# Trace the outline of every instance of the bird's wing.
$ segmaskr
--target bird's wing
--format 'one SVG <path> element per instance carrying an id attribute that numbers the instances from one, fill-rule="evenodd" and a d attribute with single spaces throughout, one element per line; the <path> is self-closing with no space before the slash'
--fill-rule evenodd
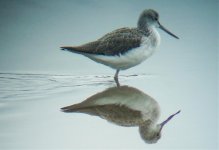
<path id="1" fill-rule="evenodd" d="M 136 124 L 131 122 L 140 121 L 141 121 L 142 115 L 140 111 L 131 109 L 126 106 L 122 105 L 112 104 L 104 105 L 100 105 L 84 107 L 77 104 L 69 106 L 68 106 L 61 109 L 65 112 L 74 112 L 83 113 L 91 115 L 98 116 L 108 121 L 119 125 L 126 126 L 131 126 Z"/>
<path id="2" fill-rule="evenodd" d="M 132 49 L 140 46 L 141 42 L 142 34 L 145 34 L 141 32 L 140 33 L 138 29 L 134 28 L 122 28 L 111 32 L 105 35 L 101 38 L 96 41 L 85 44 L 80 46 L 74 47 L 62 47 L 62 49 L 77 53 L 105 55 L 111 56 L 114 55 L 119 55 L 124 53 Z"/>

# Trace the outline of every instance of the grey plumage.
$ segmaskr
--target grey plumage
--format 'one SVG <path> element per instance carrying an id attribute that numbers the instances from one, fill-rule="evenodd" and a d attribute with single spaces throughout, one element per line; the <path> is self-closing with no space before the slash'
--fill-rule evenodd
<path id="1" fill-rule="evenodd" d="M 84 101 L 80 103 L 72 105 L 62 108 L 61 107 L 62 111 L 69 113 L 72 112 L 85 113 L 91 115 L 98 116 L 109 121 L 121 126 L 136 126 L 144 122 L 144 120 L 142 120 L 142 115 L 141 111 L 129 108 L 128 106 L 119 103 L 119 101 L 125 102 L 128 97 L 132 95 L 132 94 L 137 95 L 136 98 L 143 93 L 137 89 L 126 86 L 121 86 L 120 88 L 114 87 L 108 89 L 94 95 L 88 98 Z M 101 102 L 105 100 L 106 99 L 109 101 L 105 103 L 107 104 L 102 104 L 100 105 L 96 103 Z M 134 102 L 134 99 L 130 99 L 133 100 Z M 148 101 L 150 101 L 149 98 Z"/>
<path id="2" fill-rule="evenodd" d="M 179 113 L 179 111 L 171 116 L 166 120 L 160 124 L 156 123 L 158 119 L 160 111 L 158 103 L 150 96 L 135 88 L 126 86 L 122 86 L 118 88 L 114 87 L 110 88 L 103 91 L 92 96 L 91 96 L 82 102 L 77 104 L 74 104 L 60 109 L 65 112 L 81 113 L 85 113 L 91 115 L 98 116 L 108 121 L 117 125 L 129 127 L 132 126 L 139 126 L 139 131 L 142 138 L 146 143 L 156 143 L 160 139 L 161 135 L 161 131 L 164 125 L 174 116 Z"/>
<path id="3" fill-rule="evenodd" d="M 63 50 L 67 50 L 71 52 L 79 53 L 84 54 L 88 54 L 105 55 L 110 56 L 123 54 L 134 48 L 139 47 L 141 43 L 141 40 L 142 36 L 147 36 L 148 34 L 148 32 L 141 30 L 140 30 L 137 28 L 122 28 L 111 32 L 105 35 L 101 38 L 96 41 L 85 44 L 80 46 L 72 47 L 71 46 L 61 47 Z"/>
<path id="4" fill-rule="evenodd" d="M 140 111 L 134 110 L 131 109 L 126 106 L 122 105 L 113 104 L 105 105 L 94 106 L 84 107 L 80 107 L 82 106 L 75 104 L 77 105 L 74 105 L 62 108 L 63 111 L 66 112 L 74 112 L 83 113 L 91 115 L 98 116 L 109 121 L 109 122 L 113 122 L 115 124 L 122 126 L 136 126 L 137 123 L 143 123 L 142 119 L 142 115 Z"/>
<path id="5" fill-rule="evenodd" d="M 156 30 L 156 28 L 159 28 L 176 38 L 179 38 L 173 34 L 161 25 L 159 21 L 159 16 L 157 12 L 151 9 L 145 9 L 139 17 L 137 27 L 135 28 L 121 28 L 113 31 L 105 35 L 99 39 L 95 41 L 84 44 L 80 46 L 65 46 L 61 47 L 62 50 L 66 50 L 75 53 L 81 54 L 99 63 L 103 64 L 117 70 L 114 78 L 114 79 L 119 87 L 118 77 L 119 71 L 127 69 L 135 66 L 141 63 L 150 56 L 151 56 L 160 43 L 160 38 L 159 34 Z"/>

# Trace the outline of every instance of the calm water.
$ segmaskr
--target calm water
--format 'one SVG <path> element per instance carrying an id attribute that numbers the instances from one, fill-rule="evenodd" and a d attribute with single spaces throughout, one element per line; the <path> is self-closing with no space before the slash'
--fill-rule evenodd
<path id="1" fill-rule="evenodd" d="M 122 127 L 109 123 L 102 119 L 84 114 L 66 114 L 60 111 L 61 107 L 80 102 L 88 97 L 104 90 L 109 87 L 116 86 L 111 75 L 102 75 L 98 76 L 92 75 L 81 76 L 65 75 L 43 74 L 16 74 L 0 73 L 0 110 L 1 114 L 0 119 L 0 148 L 3 149 L 82 149 L 128 149 L 142 149 L 173 148 L 178 149 L 182 148 L 187 149 L 193 148 L 190 146 L 197 146 L 194 148 L 200 148 L 201 142 L 211 136 L 216 137 L 215 132 L 208 128 L 208 124 L 201 122 L 203 118 L 198 112 L 202 111 L 202 106 L 199 111 L 188 105 L 188 101 L 181 102 L 175 99 L 175 91 L 169 91 L 164 88 L 164 84 L 169 82 L 166 77 L 154 74 L 148 74 L 120 76 L 120 84 L 127 85 L 139 89 L 156 99 L 160 105 L 162 112 L 159 122 L 165 119 L 166 117 L 180 109 L 182 110 L 181 114 L 176 117 L 167 125 L 163 131 L 162 137 L 157 144 L 149 145 L 144 143 L 141 139 L 137 127 Z M 211 143 L 215 143 L 214 139 L 206 142 Z M 205 137 L 199 135 L 204 135 L 200 131 L 205 132 Z M 185 97 L 188 95 L 180 95 L 179 97 Z M 171 87 L 175 83 L 169 83 Z M 212 113 L 210 110 L 206 115 Z M 187 141 L 188 146 L 184 145 Z M 163 79 L 163 83 L 159 82 Z M 208 120 L 212 120 L 209 116 Z"/>
<path id="2" fill-rule="evenodd" d="M 214 150 L 218 149 L 218 127 L 219 123 L 218 110 L 218 76 L 218 42 L 218 22 L 218 0 L 188 0 L 184 1 L 162 0 L 151 1 L 147 0 L 132 1 L 128 0 L 95 0 L 91 1 L 85 0 L 46 0 L 5 0 L 0 2 L 1 21 L 0 26 L 0 150 L 64 149 L 163 149 L 181 150 L 186 149 L 197 149 Z M 112 79 L 114 71 L 107 67 L 96 63 L 82 56 L 61 51 L 59 47 L 67 45 L 80 45 L 98 39 L 105 34 L 121 27 L 135 27 L 140 13 L 145 9 L 153 9 L 159 12 L 160 22 L 169 30 L 180 37 L 178 41 L 162 31 L 158 31 L 161 35 L 161 45 L 155 54 L 143 63 L 126 71 L 121 72 L 120 84 L 134 87 L 151 96 L 160 104 L 161 112 L 159 122 L 163 121 L 166 117 L 180 109 L 181 113 L 170 122 L 163 130 L 161 139 L 156 144 L 150 145 L 143 143 L 136 127 L 125 128 L 117 126 L 97 117 L 89 116 L 85 114 L 67 114 L 60 111 L 62 107 L 83 101 L 88 97 L 115 85 Z M 50 72 L 45 75 L 44 71 Z"/>

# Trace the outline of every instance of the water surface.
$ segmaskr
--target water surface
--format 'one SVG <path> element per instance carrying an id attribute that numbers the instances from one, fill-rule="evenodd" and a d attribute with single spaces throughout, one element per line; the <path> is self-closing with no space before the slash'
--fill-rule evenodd
<path id="1" fill-rule="evenodd" d="M 140 137 L 137 127 L 122 127 L 109 123 L 102 119 L 97 117 L 89 116 L 85 114 L 67 114 L 60 111 L 60 108 L 69 105 L 80 102 L 88 97 L 104 90 L 107 88 L 115 86 L 112 75 L 88 75 L 84 76 L 48 74 L 2 73 L 0 75 L 0 128 L 1 132 L 0 139 L 0 147 L 3 149 L 76 149 L 84 148 L 89 149 L 109 149 L 140 149 L 148 148 L 152 149 L 157 148 L 179 148 L 179 145 L 184 146 L 183 140 L 194 145 L 206 139 L 199 135 L 203 135 L 200 131 L 205 132 L 205 136 L 214 136 L 214 132 L 203 122 L 199 124 L 203 119 L 197 112 L 198 109 L 188 108 L 188 101 L 180 101 L 174 98 L 174 91 L 162 90 L 163 84 L 168 83 L 168 78 L 155 74 L 133 74 L 120 76 L 120 84 L 131 86 L 143 91 L 157 100 L 161 108 L 161 115 L 160 122 L 173 113 L 180 109 L 182 110 L 181 114 L 174 118 L 164 130 L 162 137 L 157 144 L 149 145 L 145 143 Z M 196 133 L 186 137 L 185 131 Z M 183 94 L 178 97 L 187 97 Z M 164 83 L 159 82 L 163 79 Z M 191 120 L 191 115 L 193 116 Z"/>

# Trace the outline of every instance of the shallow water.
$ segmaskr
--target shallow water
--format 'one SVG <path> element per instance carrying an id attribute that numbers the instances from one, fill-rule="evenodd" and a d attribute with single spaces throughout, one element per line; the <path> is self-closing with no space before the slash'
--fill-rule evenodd
<path id="1" fill-rule="evenodd" d="M 120 149 L 171 149 L 175 150 L 190 149 L 197 149 L 214 150 L 219 149 L 219 129 L 218 104 L 219 100 L 218 93 L 218 53 L 218 22 L 218 1 L 191 0 L 186 1 L 140 0 L 136 1 L 120 0 L 95 0 L 91 1 L 83 0 L 67 0 L 63 1 L 57 0 L 50 1 L 30 0 L 6 0 L 0 2 L 1 11 L 0 36 L 0 150 L 35 149 Z M 140 65 L 121 72 L 120 77 L 120 84 L 134 87 L 151 96 L 159 103 L 161 110 L 160 122 L 180 109 L 180 114 L 173 119 L 163 130 L 161 139 L 156 144 L 148 145 L 140 138 L 137 127 L 126 128 L 114 125 L 100 118 L 83 114 L 67 114 L 60 111 L 62 107 L 80 102 L 93 95 L 115 85 L 112 74 L 116 72 L 107 67 L 96 63 L 82 56 L 61 51 L 59 46 L 77 46 L 98 39 L 105 34 L 122 27 L 136 27 L 137 19 L 144 9 L 155 9 L 159 14 L 161 23 L 169 30 L 178 36 L 179 40 L 173 38 L 164 32 L 158 29 L 161 36 L 161 45 L 153 56 Z"/>
<path id="2" fill-rule="evenodd" d="M 162 111 L 159 121 L 160 122 L 173 113 L 180 109 L 182 110 L 181 114 L 174 118 L 164 130 L 162 137 L 157 144 L 149 145 L 145 143 L 140 137 L 137 127 L 121 127 L 108 122 L 100 118 L 83 114 L 67 114 L 60 111 L 62 107 L 80 102 L 88 97 L 115 85 L 113 80 L 113 76 L 107 75 L 102 75 L 98 76 L 94 75 L 79 76 L 69 75 L 45 74 L 28 74 L 0 73 L 0 110 L 1 114 L 0 119 L 0 149 L 79 149 L 83 148 L 90 149 L 109 149 L 138 149 L 147 148 L 151 149 L 158 148 L 176 148 L 174 149 L 182 148 L 186 149 L 196 145 L 199 148 L 198 144 L 200 144 L 208 137 L 216 137 L 215 132 L 208 128 L 208 124 L 204 122 L 200 124 L 203 119 L 199 114 L 204 108 L 193 109 L 187 100 L 179 101 L 189 95 L 176 96 L 178 91 L 170 90 L 164 88 L 166 83 L 169 83 L 170 88 L 176 83 L 170 83 L 168 78 L 156 74 L 124 75 L 120 75 L 120 84 L 134 87 L 155 98 L 160 105 Z M 204 116 L 213 115 L 214 110 L 209 110 Z M 186 131 L 196 133 L 187 137 Z M 199 131 L 206 132 L 204 137 L 199 136 L 204 134 Z M 212 140 L 205 142 L 211 143 L 216 142 Z M 189 147 L 185 146 L 185 142 L 188 142 Z M 207 120 L 212 121 L 211 116 Z M 174 101 L 177 96 L 179 99 Z M 163 83 L 160 82 L 162 79 Z"/>
<path id="3" fill-rule="evenodd" d="M 65 75 L 43 74 L 27 74 L 5 73 L 0 73 L 0 110 L 1 114 L 0 121 L 1 122 L 0 126 L 1 132 L 0 141 L 1 148 L 8 149 L 38 148 L 41 149 L 55 148 L 59 149 L 68 148 L 83 148 L 102 147 L 97 145 L 100 142 L 94 143 L 86 142 L 85 146 L 82 141 L 90 141 L 87 139 L 97 137 L 97 141 L 107 135 L 101 135 L 101 133 L 92 133 L 94 130 L 90 128 L 86 132 L 87 127 L 91 125 L 97 129 L 98 126 L 104 130 L 108 128 L 103 125 L 101 126 L 105 121 L 88 116 L 75 114 L 73 115 L 67 115 L 60 111 L 60 108 L 68 104 L 76 103 L 81 101 L 90 95 L 109 87 L 115 86 L 112 76 L 101 76 L 91 75 L 81 76 Z M 121 76 L 119 80 L 124 81 L 141 78 L 147 75 L 128 75 L 126 76 Z M 84 129 L 80 128 L 84 125 Z M 89 135 L 85 135 L 88 131 Z M 99 126 L 98 122 L 100 122 L 100 126 Z"/>

